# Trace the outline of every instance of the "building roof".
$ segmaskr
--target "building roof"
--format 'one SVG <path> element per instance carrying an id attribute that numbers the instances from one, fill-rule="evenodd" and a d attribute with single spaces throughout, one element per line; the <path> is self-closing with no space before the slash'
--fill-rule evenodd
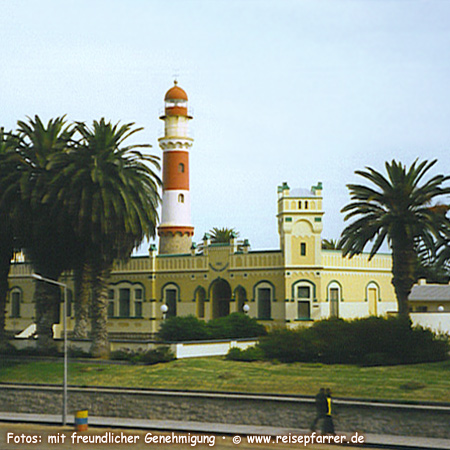
<path id="1" fill-rule="evenodd" d="M 409 301 L 450 301 L 450 285 L 434 284 L 426 284 L 424 285 L 417 285 L 413 286 L 412 290 L 409 296 Z"/>
<path id="2" fill-rule="evenodd" d="M 165 96 L 165 101 L 176 100 L 183 100 L 187 101 L 188 99 L 186 92 L 181 88 L 177 85 L 177 81 L 175 79 L 174 84 L 174 86 L 168 90 Z"/>

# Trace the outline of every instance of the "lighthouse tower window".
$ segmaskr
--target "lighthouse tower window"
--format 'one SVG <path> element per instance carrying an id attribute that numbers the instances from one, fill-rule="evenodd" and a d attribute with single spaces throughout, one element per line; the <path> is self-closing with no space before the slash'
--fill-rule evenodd
<path id="1" fill-rule="evenodd" d="M 178 198 L 178 202 L 180 203 L 184 203 L 184 196 L 183 194 L 179 194 Z"/>
<path id="2" fill-rule="evenodd" d="M 184 173 L 185 171 L 185 167 L 183 163 L 179 163 L 178 168 L 178 172 L 180 173 Z"/>
<path id="3" fill-rule="evenodd" d="M 300 255 L 302 256 L 306 256 L 306 243 L 301 243 L 300 246 Z"/>

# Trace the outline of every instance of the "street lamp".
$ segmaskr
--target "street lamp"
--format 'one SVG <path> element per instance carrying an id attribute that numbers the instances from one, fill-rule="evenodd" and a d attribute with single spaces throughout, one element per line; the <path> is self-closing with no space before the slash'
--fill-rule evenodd
<path id="1" fill-rule="evenodd" d="M 248 304 L 244 304 L 243 306 L 243 310 L 246 315 L 249 312 L 250 308 L 250 306 Z"/>
<path id="2" fill-rule="evenodd" d="M 44 277 L 38 274 L 34 273 L 31 276 L 37 280 L 60 286 L 64 288 L 63 318 L 63 329 L 64 341 L 63 354 L 64 356 L 63 395 L 62 425 L 65 426 L 67 422 L 67 370 L 68 366 L 67 353 L 67 285 L 63 283 L 50 279 Z"/>
<path id="3" fill-rule="evenodd" d="M 166 313 L 167 313 L 169 309 L 167 305 L 165 304 L 161 305 L 161 308 L 160 308 L 163 315 L 163 320 L 167 319 L 166 318 Z"/>

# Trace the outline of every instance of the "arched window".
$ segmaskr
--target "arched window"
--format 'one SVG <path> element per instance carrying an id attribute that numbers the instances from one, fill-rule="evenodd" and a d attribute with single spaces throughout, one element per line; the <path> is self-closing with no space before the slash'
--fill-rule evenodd
<path id="1" fill-rule="evenodd" d="M 127 281 L 123 281 L 115 285 L 110 285 L 108 289 L 108 306 L 107 313 L 109 318 L 127 318 L 131 317 L 142 318 L 143 314 L 143 309 L 142 305 L 144 300 L 145 293 L 144 288 L 141 283 L 132 283 Z"/>
<path id="2" fill-rule="evenodd" d="M 202 287 L 198 287 L 195 292 L 195 300 L 197 304 L 197 317 L 200 318 L 204 318 L 205 316 L 205 304 L 206 292 L 204 288 Z"/>
<path id="3" fill-rule="evenodd" d="M 368 302 L 368 313 L 373 316 L 377 315 L 377 302 L 380 301 L 380 295 L 379 286 L 373 281 L 369 283 L 368 284 L 366 288 L 366 298 Z"/>
<path id="4" fill-rule="evenodd" d="M 338 317 L 339 315 L 339 302 L 341 301 L 342 297 L 341 287 L 339 283 L 335 281 L 332 281 L 328 286 L 328 297 L 330 304 L 330 317 Z"/>
<path id="5" fill-rule="evenodd" d="M 293 293 L 294 299 L 297 303 L 297 320 L 309 320 L 311 317 L 311 304 L 314 299 L 315 295 L 315 287 L 313 283 L 307 280 L 297 281 L 293 286 Z"/>
<path id="6" fill-rule="evenodd" d="M 178 197 L 178 202 L 180 203 L 184 203 L 184 194 L 179 194 Z"/>
<path id="7" fill-rule="evenodd" d="M 172 317 L 177 315 L 177 300 L 179 296 L 179 289 L 177 285 L 170 283 L 163 288 L 163 303 L 167 305 L 168 309 L 167 314 L 166 312 L 166 317 Z"/>
<path id="8" fill-rule="evenodd" d="M 178 172 L 180 173 L 184 173 L 185 171 L 185 167 L 183 163 L 179 163 L 178 168 Z"/>
<path id="9" fill-rule="evenodd" d="M 255 292 L 257 304 L 258 319 L 265 320 L 271 319 L 271 303 L 274 297 L 274 291 L 273 287 L 270 283 L 266 282 L 261 282 L 255 286 Z"/>
<path id="10" fill-rule="evenodd" d="M 13 318 L 18 318 L 20 317 L 20 313 L 22 298 L 22 293 L 20 289 L 16 288 L 12 290 L 11 295 L 11 313 L 10 317 Z"/>

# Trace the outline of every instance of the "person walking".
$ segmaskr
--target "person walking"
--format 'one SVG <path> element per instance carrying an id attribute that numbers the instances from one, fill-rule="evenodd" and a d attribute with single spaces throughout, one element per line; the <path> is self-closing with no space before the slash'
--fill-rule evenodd
<path id="1" fill-rule="evenodd" d="M 320 420 L 324 420 L 328 410 L 327 398 L 326 397 L 325 388 L 320 388 L 319 393 L 316 395 L 315 400 L 316 412 L 316 416 L 310 428 L 313 433 L 316 429 L 317 425 Z"/>
<path id="2" fill-rule="evenodd" d="M 332 415 L 333 414 L 332 405 L 332 400 L 331 391 L 328 387 L 325 391 L 326 407 L 327 407 L 324 419 L 322 423 L 322 434 L 325 435 L 329 434 L 334 435 L 336 434 L 335 431 Z"/>

